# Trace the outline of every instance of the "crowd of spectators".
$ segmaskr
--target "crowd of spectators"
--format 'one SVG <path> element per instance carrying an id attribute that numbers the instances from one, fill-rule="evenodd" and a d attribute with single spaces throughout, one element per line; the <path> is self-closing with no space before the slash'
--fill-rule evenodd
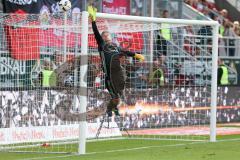
<path id="1" fill-rule="evenodd" d="M 202 125 L 211 123 L 210 122 L 210 112 L 207 110 L 194 110 L 196 111 L 176 112 L 169 112 L 161 113 L 161 112 L 154 114 L 142 114 L 144 115 L 136 114 L 125 114 L 123 117 L 123 122 L 122 127 L 129 129 L 150 128 L 164 128 L 168 127 L 185 126 Z M 222 123 L 239 122 L 240 120 L 240 111 L 236 109 L 225 109 L 221 110 L 217 110 L 217 121 L 218 123 Z"/>
<path id="2" fill-rule="evenodd" d="M 202 12 L 206 17 L 210 18 L 219 22 L 221 26 L 220 25 L 219 35 L 221 39 L 220 46 L 221 48 L 221 45 L 224 45 L 224 49 L 223 46 L 220 50 L 220 55 L 223 56 L 234 56 L 239 55 L 240 49 L 239 50 L 240 40 L 240 28 L 239 21 L 236 21 L 232 22 L 229 17 L 228 11 L 226 9 L 218 10 L 213 2 L 209 2 L 208 0 L 185 0 L 185 2 L 200 12 Z"/>
<path id="3" fill-rule="evenodd" d="M 149 105 L 155 103 L 153 102 L 158 102 L 159 110 L 151 113 L 144 113 L 144 106 L 140 107 L 136 103 L 134 112 L 127 109 L 124 110 L 126 111 L 123 115 L 123 126 L 129 129 L 136 128 L 152 128 L 172 126 L 178 126 L 195 125 L 206 124 L 210 123 L 210 109 L 199 109 L 200 106 L 210 106 L 210 97 L 209 92 L 207 88 L 203 87 L 198 89 L 190 88 L 185 89 L 183 88 L 167 89 L 163 89 L 157 92 L 155 91 L 151 91 L 145 94 L 135 93 L 137 95 L 148 95 L 148 98 L 145 99 L 145 103 Z M 217 122 L 221 123 L 238 122 L 240 121 L 240 111 L 238 107 L 236 107 L 240 105 L 240 98 L 235 94 L 238 92 L 237 89 L 225 87 L 221 87 L 223 88 L 218 88 L 219 93 L 218 96 L 218 106 L 221 106 L 223 108 L 217 110 Z M 164 105 L 165 103 L 169 107 L 167 111 L 163 111 Z M 173 110 L 177 108 L 181 109 L 179 111 Z M 166 96 L 166 93 L 170 94 L 170 96 Z M 230 106 L 236 106 L 231 108 Z"/>
<path id="4" fill-rule="evenodd" d="M 204 124 L 208 124 L 210 119 L 209 120 L 209 115 L 206 115 L 206 111 L 195 111 L 194 115 L 192 111 L 187 111 L 185 112 L 169 112 L 161 113 L 161 112 L 154 114 L 144 114 L 146 115 L 134 114 L 124 115 L 123 120 L 123 127 L 124 127 L 131 130 L 131 129 L 144 128 L 165 128 L 169 126 L 170 127 L 196 125 Z"/>
<path id="5" fill-rule="evenodd" d="M 170 125 L 173 126 L 180 126 L 206 124 L 209 123 L 210 113 L 210 109 L 202 109 L 200 108 L 210 106 L 210 93 L 209 89 L 205 87 L 193 88 L 189 87 L 189 88 L 180 87 L 178 88 L 162 88 L 161 90 L 153 89 L 140 89 L 142 90 L 130 89 L 126 89 L 126 102 L 129 106 L 123 106 L 122 110 L 123 125 L 127 128 L 165 127 Z M 1 91 L 0 102 L 0 128 L 17 127 L 42 126 L 50 126 L 67 124 L 76 122 L 71 122 L 61 121 L 56 115 L 55 108 L 59 101 L 65 99 L 67 95 L 61 92 L 52 90 L 30 90 L 26 91 Z M 237 94 L 238 92 L 237 88 L 231 87 L 222 87 L 218 89 L 218 104 L 221 108 L 217 109 L 217 121 L 222 123 L 233 122 L 240 122 L 240 111 L 238 107 L 240 104 L 240 99 Z M 95 88 L 89 92 L 88 110 L 101 106 L 108 99 L 108 95 L 106 91 Z M 154 112 L 149 108 L 145 108 L 153 105 L 159 109 L 153 108 Z M 77 108 L 72 108 L 71 111 L 77 111 Z M 145 112 L 146 110 L 150 111 L 149 113 Z"/>

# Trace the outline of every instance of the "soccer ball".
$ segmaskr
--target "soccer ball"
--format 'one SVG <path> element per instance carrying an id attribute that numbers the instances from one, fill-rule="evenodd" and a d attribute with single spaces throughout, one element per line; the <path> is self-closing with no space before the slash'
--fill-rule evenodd
<path id="1" fill-rule="evenodd" d="M 59 7 L 60 7 L 62 11 L 69 11 L 67 10 L 71 9 L 71 1 L 69 0 L 61 0 L 59 3 Z"/>

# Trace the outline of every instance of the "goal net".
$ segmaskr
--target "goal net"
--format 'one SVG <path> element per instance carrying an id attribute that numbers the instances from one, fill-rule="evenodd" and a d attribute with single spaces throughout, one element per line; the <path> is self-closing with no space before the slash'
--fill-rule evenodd
<path id="1" fill-rule="evenodd" d="M 1 115 L 0 126 L 0 150 L 9 151 L 70 152 L 85 153 L 85 138 L 92 140 L 99 139 L 117 139 L 138 140 L 135 142 L 141 144 L 142 140 L 165 140 L 166 144 L 182 141 L 196 141 L 209 140 L 211 130 L 211 140 L 215 141 L 216 127 L 216 91 L 217 45 L 217 23 L 213 22 L 180 20 L 98 14 L 96 23 L 100 32 L 109 30 L 114 43 L 123 49 L 144 55 L 146 60 L 142 63 L 131 57 L 122 56 L 120 60 L 126 79 L 124 94 L 119 105 L 120 117 L 114 116 L 109 118 L 105 115 L 106 107 L 110 97 L 104 83 L 105 75 L 102 70 L 103 64 L 98 52 L 98 47 L 90 24 L 85 13 L 72 15 L 1 15 L 1 26 L 0 33 L 1 37 L 0 58 L 1 72 L 0 111 Z M 125 145 L 130 141 L 124 141 Z"/>

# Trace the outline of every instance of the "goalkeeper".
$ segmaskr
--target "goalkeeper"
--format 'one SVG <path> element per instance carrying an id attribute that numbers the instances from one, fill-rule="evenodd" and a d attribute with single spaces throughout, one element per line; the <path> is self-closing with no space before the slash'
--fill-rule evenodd
<path id="1" fill-rule="evenodd" d="M 96 22 L 96 13 L 97 9 L 89 5 L 88 10 L 90 18 L 92 21 L 92 27 L 98 46 L 98 51 L 99 51 L 103 67 L 103 71 L 105 75 L 105 85 L 111 96 L 111 100 L 108 102 L 107 107 L 107 111 L 106 111 L 109 117 L 111 117 L 114 111 L 115 115 L 119 116 L 119 112 L 117 107 L 123 94 L 122 92 L 123 92 L 125 84 L 125 78 L 123 69 L 120 63 L 120 58 L 123 56 L 128 56 L 133 57 L 143 62 L 144 58 L 145 57 L 140 54 L 135 53 L 128 51 L 125 50 L 120 47 L 119 47 L 114 43 L 112 41 L 110 33 L 107 31 L 103 31 L 101 35 L 100 34 L 97 27 Z"/>

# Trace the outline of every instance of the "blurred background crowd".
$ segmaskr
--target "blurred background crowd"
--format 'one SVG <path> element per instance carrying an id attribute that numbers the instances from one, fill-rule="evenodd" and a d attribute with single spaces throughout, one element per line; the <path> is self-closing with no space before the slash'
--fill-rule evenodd
<path id="1" fill-rule="evenodd" d="M 189 26 L 189 25 L 178 27 L 168 25 L 157 30 L 154 30 L 153 57 L 153 62 L 147 61 L 143 63 L 139 63 L 132 60 L 123 59 L 127 77 L 125 101 L 127 105 L 122 105 L 120 108 L 123 120 L 123 125 L 127 128 L 140 128 L 163 127 L 171 125 L 181 126 L 203 124 L 209 123 L 210 112 L 209 108 L 201 109 L 201 107 L 210 106 L 210 96 L 211 72 L 210 68 L 211 64 L 212 46 L 212 29 L 209 25 L 203 26 Z M 141 16 L 150 16 L 162 18 L 176 18 L 218 21 L 220 25 L 219 30 L 219 40 L 218 44 L 219 58 L 219 76 L 218 101 L 217 122 L 240 122 L 240 95 L 239 91 L 240 81 L 240 33 L 239 16 L 240 18 L 239 0 L 232 1 L 228 0 L 224 1 L 220 4 L 218 0 L 157 0 L 153 1 L 143 0 L 134 0 L 114 1 L 101 0 L 95 1 L 91 0 L 87 1 L 81 1 L 81 6 L 78 11 L 86 9 L 87 4 L 94 4 L 100 12 Z M 3 26 L 0 30 L 0 38 L 1 42 L 0 47 L 1 84 L 0 105 L 0 127 L 49 126 L 69 123 L 58 119 L 55 114 L 55 106 L 62 99 L 66 98 L 67 95 L 51 89 L 51 84 L 42 84 L 42 86 L 37 86 L 39 90 L 18 90 L 7 91 L 6 87 L 20 85 L 15 81 L 21 79 L 23 85 L 35 83 L 31 82 L 34 77 L 31 68 L 38 68 L 33 61 L 24 61 L 19 62 L 15 59 L 7 55 L 7 44 L 5 40 Z M 106 97 L 104 89 L 104 76 L 101 70 L 101 65 L 98 56 L 90 56 L 88 64 L 88 72 L 85 78 L 87 80 L 89 91 L 88 109 L 90 110 L 101 105 L 106 101 Z M 47 53 L 41 55 L 43 69 L 54 70 L 64 64 L 62 52 L 47 46 L 43 51 Z M 70 88 L 74 86 L 75 81 L 74 72 L 66 70 L 67 74 L 62 83 L 62 87 Z M 78 44 L 67 51 L 72 54 L 66 59 L 74 59 L 72 53 L 79 52 Z M 89 49 L 91 53 L 97 53 L 97 47 L 92 45 Z M 10 70 L 11 66 L 16 71 L 23 72 L 20 77 Z M 143 40 L 149 39 L 149 33 L 143 33 Z M 42 82 L 38 70 L 35 79 Z M 0 3 L 0 10 L 3 11 L 3 3 Z M 146 54 L 146 48 L 142 48 L 142 53 Z M 154 5 L 153 10 L 151 10 L 151 5 Z M 61 32 L 56 32 L 56 34 L 61 34 Z M 57 84 L 53 83 L 55 88 Z M 43 30 L 48 31 L 45 27 Z M 178 54 L 176 58 L 173 57 Z"/>

